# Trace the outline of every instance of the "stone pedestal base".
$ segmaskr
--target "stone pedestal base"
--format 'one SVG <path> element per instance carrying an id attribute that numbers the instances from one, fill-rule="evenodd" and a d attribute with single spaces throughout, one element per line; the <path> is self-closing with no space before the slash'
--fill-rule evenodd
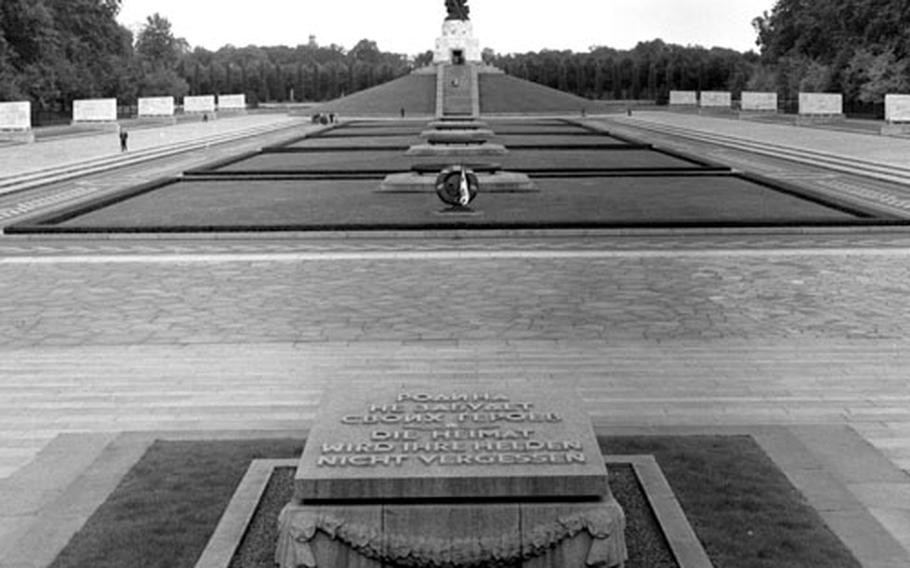
<path id="1" fill-rule="evenodd" d="M 461 62 L 478 63 L 482 61 L 482 52 L 479 40 L 474 36 L 472 23 L 468 21 L 454 20 L 446 20 L 443 25 L 442 34 L 436 41 L 434 59 L 434 64 L 448 64 L 457 63 L 455 55 L 460 56 Z"/>
<path id="2" fill-rule="evenodd" d="M 70 126 L 77 126 L 81 128 L 87 128 L 101 132 L 119 132 L 121 128 L 119 122 L 97 121 L 72 121 Z"/>
<path id="3" fill-rule="evenodd" d="M 136 117 L 140 120 L 145 123 L 153 123 L 163 125 L 177 125 L 177 120 L 176 116 L 171 116 L 142 116 Z"/>
<path id="4" fill-rule="evenodd" d="M 607 495 L 598 501 L 577 503 L 520 503 L 399 505 L 331 506 L 287 505 L 279 517 L 279 537 L 275 560 L 280 568 L 388 568 L 396 566 L 425 567 L 581 568 L 594 567 L 611 568 L 622 567 L 628 558 L 625 540 L 625 515 L 613 496 Z"/>
<path id="5" fill-rule="evenodd" d="M 35 143 L 35 135 L 33 130 L 0 130 L 0 141 L 6 141 L 18 143 Z"/>
<path id="6" fill-rule="evenodd" d="M 412 146 L 406 153 L 407 156 L 413 156 L 462 159 L 467 158 L 479 158 L 506 155 L 508 152 L 504 146 L 499 144 L 483 143 L 485 144 L 468 144 L 460 145 L 438 144 L 423 144 Z"/>
<path id="7" fill-rule="evenodd" d="M 910 123 L 890 123 L 882 126 L 881 129 L 881 134 L 888 136 L 903 136 L 910 135 Z"/>
<path id="8" fill-rule="evenodd" d="M 796 125 L 801 126 L 811 126 L 815 124 L 837 122 L 843 122 L 846 118 L 844 114 L 833 114 L 831 115 L 797 115 L 796 121 Z"/>
<path id="9" fill-rule="evenodd" d="M 488 130 L 488 125 L 486 122 L 479 120 L 472 120 L 445 119 L 441 120 L 435 121 L 429 123 L 429 128 L 437 130 Z"/>
<path id="10" fill-rule="evenodd" d="M 478 179 L 480 193 L 503 193 L 538 192 L 539 188 L 526 174 L 511 172 L 499 172 L 490 173 L 474 172 Z M 430 193 L 436 191 L 436 177 L 438 172 L 431 174 L 420 174 L 416 172 L 393 174 L 386 177 L 379 187 L 379 192 L 416 193 Z"/>
<path id="11" fill-rule="evenodd" d="M 424 139 L 431 143 L 440 144 L 459 144 L 480 143 L 485 142 L 493 138 L 494 132 L 488 129 L 458 129 L 444 128 L 442 129 L 434 129 L 423 131 L 420 136 Z"/>

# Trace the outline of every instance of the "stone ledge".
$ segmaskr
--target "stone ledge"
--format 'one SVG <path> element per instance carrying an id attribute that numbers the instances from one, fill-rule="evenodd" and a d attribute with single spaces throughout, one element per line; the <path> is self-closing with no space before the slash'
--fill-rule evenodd
<path id="1" fill-rule="evenodd" d="M 516 193 L 535 192 L 539 191 L 537 185 L 525 174 L 510 172 L 482 173 L 477 172 L 479 187 L 479 193 Z M 392 193 L 431 193 L 436 191 L 436 174 L 402 173 L 388 175 L 379 186 L 378 191 Z"/>

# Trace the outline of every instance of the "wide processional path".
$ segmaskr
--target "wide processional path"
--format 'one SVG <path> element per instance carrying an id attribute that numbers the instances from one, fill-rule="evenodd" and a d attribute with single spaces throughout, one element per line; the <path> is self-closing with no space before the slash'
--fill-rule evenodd
<path id="1" fill-rule="evenodd" d="M 370 384 L 425 380 L 436 384 L 526 379 L 580 392 L 599 431 L 633 428 L 735 428 L 757 425 L 835 425 L 852 428 L 899 468 L 910 470 L 910 253 L 910 234 L 881 231 L 830 233 L 810 231 L 733 233 L 707 232 L 465 236 L 387 234 L 339 239 L 303 238 L 299 235 L 95 239 L 4 236 L 0 241 L 0 455 L 0 477 L 16 482 L 27 464 L 59 434 L 106 434 L 134 431 L 307 430 L 324 394 L 353 382 Z M 910 550 L 910 497 L 885 485 L 856 487 L 878 520 Z M 79 460 L 76 446 L 67 459 Z"/>

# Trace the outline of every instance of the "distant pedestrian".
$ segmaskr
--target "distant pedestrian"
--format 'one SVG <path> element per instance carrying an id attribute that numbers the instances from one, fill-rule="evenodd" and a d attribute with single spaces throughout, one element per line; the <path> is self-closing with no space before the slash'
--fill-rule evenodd
<path id="1" fill-rule="evenodd" d="M 401 106 L 400 110 L 400 114 L 401 118 L 405 118 L 406 114 L 405 108 Z"/>
<path id="2" fill-rule="evenodd" d="M 125 129 L 121 129 L 119 133 L 119 138 L 120 142 L 121 152 L 126 152 L 128 148 L 128 133 Z"/>

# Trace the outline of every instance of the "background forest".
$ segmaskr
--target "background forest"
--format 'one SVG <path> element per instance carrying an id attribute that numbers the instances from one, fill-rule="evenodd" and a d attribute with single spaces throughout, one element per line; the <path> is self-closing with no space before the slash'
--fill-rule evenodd
<path id="1" fill-rule="evenodd" d="M 66 112 L 75 98 L 115 97 L 128 106 L 142 96 L 245 93 L 251 103 L 325 101 L 388 81 L 432 61 L 432 52 L 410 55 L 382 52 L 375 42 L 365 39 L 349 49 L 337 45 L 321 46 L 313 39 L 296 47 L 225 46 L 216 51 L 193 47 L 173 35 L 168 19 L 153 13 L 136 35 L 116 22 L 121 0 L 0 0 L 0 100 L 32 100 L 39 123 L 42 113 Z M 905 0 L 827 0 L 823 2 L 779 0 L 771 12 L 755 17 L 756 50 L 744 53 L 722 48 L 666 44 L 660 39 L 642 42 L 629 51 L 596 45 L 584 53 L 546 50 L 520 54 L 499 54 L 485 49 L 483 59 L 513 75 L 590 98 L 667 101 L 669 90 L 730 90 L 736 99 L 742 90 L 777 91 L 786 110 L 800 91 L 843 92 L 849 110 L 873 112 L 886 93 L 910 92 L 910 3 Z"/>

